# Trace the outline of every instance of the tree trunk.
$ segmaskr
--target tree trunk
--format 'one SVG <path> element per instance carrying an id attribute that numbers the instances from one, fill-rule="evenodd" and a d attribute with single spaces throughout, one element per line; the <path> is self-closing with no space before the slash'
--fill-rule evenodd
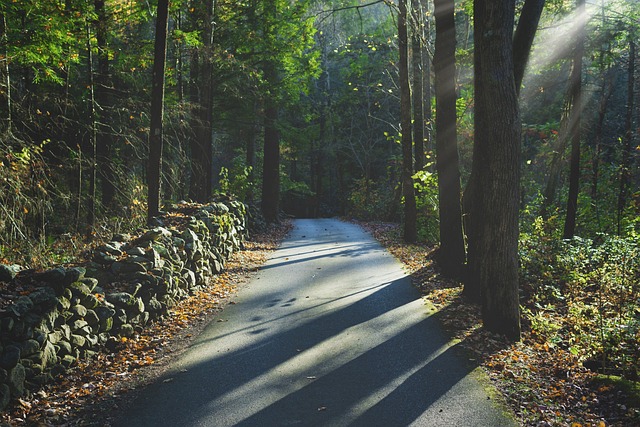
<path id="1" fill-rule="evenodd" d="M 404 203 L 404 224 L 403 237 L 405 242 L 410 243 L 417 241 L 417 214 L 413 180 L 413 169 L 411 123 L 411 95 L 409 81 L 408 46 L 407 11 L 407 0 L 399 0 L 398 30 L 399 52 L 399 84 L 400 88 L 401 120 L 402 170 L 402 184 Z"/>
<path id="2" fill-rule="evenodd" d="M 541 14 L 544 8 L 545 0 L 526 0 L 519 18 L 518 23 L 513 40 L 514 74 L 516 89 L 517 93 L 519 94 L 534 39 L 537 29 Z"/>
<path id="3" fill-rule="evenodd" d="M 456 72 L 455 57 L 456 38 L 455 33 L 454 6 L 453 0 L 434 0 L 434 9 L 436 33 L 434 61 L 436 104 L 436 166 L 438 178 L 440 232 L 440 248 L 438 260 L 445 275 L 454 276 L 460 274 L 465 260 L 465 253 L 462 224 L 461 191 L 456 125 L 456 99 L 455 76 Z"/>
<path id="4" fill-rule="evenodd" d="M 518 291 L 518 228 L 520 181 L 520 148 L 521 126 L 513 68 L 512 38 L 514 21 L 514 2 L 507 0 L 474 0 L 475 80 L 475 137 L 473 159 L 473 169 L 476 182 L 471 205 L 474 231 L 469 237 L 474 247 L 472 278 L 480 285 L 484 326 L 487 330 L 502 334 L 512 340 L 520 340 L 520 325 Z"/>
<path id="5" fill-rule="evenodd" d="M 212 194 L 213 172 L 212 158 L 213 142 L 213 131 L 212 127 L 213 105 L 213 65 L 211 60 L 213 40 L 214 1 L 199 0 L 194 7 L 197 12 L 194 16 L 196 20 L 195 27 L 202 27 L 202 46 L 194 50 L 192 58 L 192 77 L 191 100 L 194 106 L 194 137 L 191 141 L 191 152 L 192 174 L 190 189 L 190 196 L 193 200 L 205 203 Z M 197 20 L 201 18 L 202 24 Z"/>
<path id="6" fill-rule="evenodd" d="M 276 59 L 272 57 L 267 57 L 263 69 L 264 78 L 271 90 L 265 101 L 264 138 L 263 175 L 261 210 L 267 221 L 272 222 L 278 222 L 280 189 L 280 136 L 277 128 L 278 112 L 278 106 L 275 97 L 275 93 L 279 83 L 278 71 L 276 65 Z M 277 5 L 276 0 L 265 0 L 264 21 L 264 39 L 273 43 L 275 36 L 272 27 L 277 17 Z"/>
<path id="7" fill-rule="evenodd" d="M 428 0 L 421 0 L 421 8 L 423 16 L 422 48 L 423 88 L 423 111 L 425 135 L 425 155 L 433 153 L 433 132 L 432 113 L 431 100 L 432 96 L 431 85 L 431 61 L 429 45 L 430 37 L 430 18 L 428 12 Z"/>
<path id="8" fill-rule="evenodd" d="M 422 57 L 423 53 L 423 21 L 427 19 L 421 9 L 421 5 L 419 0 L 412 0 L 411 16 L 413 25 L 411 27 L 412 64 L 413 70 L 412 83 L 413 123 L 414 157 L 414 171 L 421 171 L 425 165 L 425 129 L 423 89 L 423 61 Z"/>
<path id="9" fill-rule="evenodd" d="M 620 182 L 617 209 L 617 234 L 621 236 L 622 230 L 622 221 L 627 201 L 632 159 L 633 124 L 634 102 L 635 70 L 636 45 L 634 40 L 630 39 L 629 44 L 628 84 L 628 93 L 627 108 L 625 124 L 625 131 L 621 165 L 620 166 Z"/>
<path id="10" fill-rule="evenodd" d="M 576 34 L 576 42 L 574 50 L 572 72 L 570 78 L 571 89 L 573 104 L 570 115 L 569 126 L 569 130 L 571 137 L 571 148 L 569 182 L 569 192 L 567 200 L 566 216 L 563 234 L 563 239 L 571 239 L 575 234 L 580 175 L 581 137 L 582 88 L 581 85 L 582 63 L 584 51 L 584 44 L 586 19 L 582 19 L 585 13 L 585 0 L 577 0 L 577 10 L 578 20 L 580 27 Z"/>
<path id="11" fill-rule="evenodd" d="M 6 16 L 0 10 L 0 46 L 5 46 L 4 57 L 0 65 L 0 75 L 1 79 L 0 86 L 0 91 L 5 97 L 4 107 L 6 110 L 0 120 L 0 133 L 5 133 L 10 134 L 12 130 L 12 125 L 11 84 L 9 64 L 8 53 L 8 36 L 7 31 Z M 1 89 L 4 85 L 4 90 Z"/>
<path id="12" fill-rule="evenodd" d="M 91 235 L 95 229 L 96 207 L 96 172 L 97 144 L 97 132 L 94 84 L 94 80 L 93 59 L 91 39 L 91 30 L 90 25 L 87 21 L 86 25 L 87 49 L 87 68 L 89 79 L 89 122 L 90 130 L 89 134 L 90 160 L 88 208 L 87 217 L 87 234 Z"/>
<path id="13" fill-rule="evenodd" d="M 113 103 L 109 91 L 111 87 L 107 38 L 108 17 L 105 8 L 105 0 L 94 0 L 94 6 L 97 18 L 96 25 L 97 56 L 98 68 L 96 75 L 96 102 L 100 107 L 97 119 L 99 124 L 98 131 L 97 162 L 101 180 L 102 203 L 104 207 L 111 208 L 115 192 L 112 150 L 113 141 L 110 116 Z"/>
<path id="14" fill-rule="evenodd" d="M 161 170 L 163 143 L 163 117 L 164 97 L 165 65 L 167 49 L 168 17 L 168 0 L 159 0 L 157 10 L 156 33 L 155 37 L 153 70 L 152 81 L 150 129 L 149 140 L 148 190 L 148 221 L 159 214 L 161 195 Z"/>

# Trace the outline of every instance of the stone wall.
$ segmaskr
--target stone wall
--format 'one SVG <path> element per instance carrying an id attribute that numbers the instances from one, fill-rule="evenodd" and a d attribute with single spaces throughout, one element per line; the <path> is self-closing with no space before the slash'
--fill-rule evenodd
<path id="1" fill-rule="evenodd" d="M 120 337 L 132 335 L 147 323 L 164 315 L 177 301 L 207 286 L 207 278 L 221 271 L 230 255 L 239 248 L 246 236 L 246 207 L 242 203 L 228 199 L 206 205 L 176 205 L 156 221 L 157 226 L 136 236 L 116 235 L 110 242 L 100 245 L 92 252 L 90 261 L 73 266 L 59 267 L 43 272 L 23 271 L 17 266 L 0 266 L 0 281 L 10 282 L 9 289 L 13 286 L 31 290 L 0 310 L 0 410 L 5 409 L 12 400 L 40 387 L 68 370 L 81 358 L 87 358 L 117 342 Z"/>

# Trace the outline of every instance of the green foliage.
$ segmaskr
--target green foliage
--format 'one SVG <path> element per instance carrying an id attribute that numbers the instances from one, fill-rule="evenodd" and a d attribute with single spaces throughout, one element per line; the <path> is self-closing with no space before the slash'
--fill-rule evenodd
<path id="1" fill-rule="evenodd" d="M 418 172 L 413 176 L 416 193 L 416 204 L 418 213 L 417 222 L 418 240 L 424 242 L 435 243 L 439 242 L 439 211 L 438 190 L 437 175 L 424 170 Z"/>
<path id="2" fill-rule="evenodd" d="M 365 178 L 355 179 L 348 198 L 349 206 L 348 210 L 350 215 L 356 218 L 369 221 L 374 220 L 383 220 L 387 219 L 388 213 L 393 202 L 393 192 L 386 191 L 385 187 Z"/>
<path id="3" fill-rule="evenodd" d="M 553 221 L 546 223 L 538 218 L 529 233 L 522 233 L 520 244 L 522 272 L 522 287 L 525 294 L 523 311 L 534 333 L 550 343 L 562 346 L 589 363 L 596 366 L 600 372 L 620 374 L 636 381 L 640 372 L 640 350 L 637 345 L 640 339 L 640 253 L 639 240 L 635 237 L 623 238 L 601 234 L 598 242 L 577 237 L 568 241 L 558 240 L 553 229 Z"/>
<path id="4" fill-rule="evenodd" d="M 219 175 L 219 191 L 224 194 L 232 194 L 240 200 L 243 201 L 248 201 L 249 195 L 252 194 L 255 188 L 255 183 L 251 182 L 252 168 L 248 166 L 244 166 L 242 162 L 236 161 L 231 171 L 225 167 L 221 167 Z"/>

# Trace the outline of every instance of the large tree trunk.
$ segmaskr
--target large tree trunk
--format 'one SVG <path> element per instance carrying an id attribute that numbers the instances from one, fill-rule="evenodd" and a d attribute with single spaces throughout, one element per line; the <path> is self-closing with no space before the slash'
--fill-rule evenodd
<path id="1" fill-rule="evenodd" d="M 585 13 L 585 0 L 577 0 L 577 12 L 579 29 L 576 34 L 576 41 L 573 56 L 573 65 L 570 80 L 573 103 L 570 115 L 569 126 L 569 130 L 571 137 L 570 174 L 569 175 L 569 191 L 567 201 L 566 216 L 563 234 L 563 239 L 569 239 L 573 237 L 575 233 L 579 189 L 580 171 L 581 141 L 582 88 L 581 83 L 582 65 L 584 50 L 585 29 L 586 19 L 583 18 Z"/>
<path id="2" fill-rule="evenodd" d="M 194 16 L 196 29 L 201 26 L 202 32 L 202 46 L 194 50 L 192 58 L 192 77 L 191 100 L 194 106 L 194 136 L 191 141 L 191 160 L 192 174 L 189 194 L 192 199 L 199 202 L 206 202 L 211 197 L 213 178 L 212 161 L 213 139 L 212 121 L 213 111 L 213 67 L 211 59 L 213 40 L 214 1 L 206 0 L 199 0 L 193 3 L 196 11 Z"/>
<path id="3" fill-rule="evenodd" d="M 161 191 L 160 185 L 163 142 L 163 117 L 164 97 L 165 65 L 167 49 L 168 15 L 168 0 L 158 0 L 157 15 L 152 82 L 151 105 L 151 118 L 149 140 L 148 190 L 148 221 L 158 215 L 160 209 Z"/>
<path id="4" fill-rule="evenodd" d="M 411 95 L 409 81 L 408 46 L 407 13 L 407 0 L 399 0 L 398 29 L 399 51 L 399 77 L 401 112 L 401 134 L 402 156 L 402 184 L 404 203 L 404 220 L 403 237 L 405 242 L 410 243 L 417 241 L 417 214 L 413 180 L 413 168 L 411 124 Z"/>
<path id="5" fill-rule="evenodd" d="M 521 125 L 513 69 L 512 39 L 514 20 L 514 2 L 507 0 L 474 0 L 475 80 L 475 137 L 473 159 L 473 178 L 477 180 L 471 205 L 474 231 L 469 237 L 474 247 L 473 258 L 472 280 L 477 281 L 481 290 L 483 322 L 486 329 L 504 335 L 513 340 L 520 339 L 520 325 L 518 291 L 518 228 L 520 181 L 520 151 Z"/>
<path id="6" fill-rule="evenodd" d="M 434 0 L 434 9 L 436 33 L 434 61 L 436 104 L 436 167 L 438 174 L 440 241 L 439 263 L 446 275 L 453 276 L 459 275 L 465 260 L 465 253 L 462 224 L 461 191 L 456 125 L 455 49 L 456 43 L 455 33 L 454 4 L 453 0 Z"/>

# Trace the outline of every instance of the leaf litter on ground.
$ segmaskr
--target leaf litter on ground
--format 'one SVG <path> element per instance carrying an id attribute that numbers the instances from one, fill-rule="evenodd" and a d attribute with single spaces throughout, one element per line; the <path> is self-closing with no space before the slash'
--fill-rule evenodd
<path id="1" fill-rule="evenodd" d="M 425 300 L 437 309 L 436 315 L 453 340 L 458 340 L 469 353 L 469 357 L 486 372 L 494 385 L 501 393 L 520 425 L 540 427 L 548 426 L 591 427 L 627 427 L 640 426 L 640 403 L 637 398 L 640 393 L 640 387 L 637 383 L 624 387 L 618 378 L 605 378 L 585 368 L 576 355 L 542 339 L 524 325 L 521 342 L 513 344 L 483 329 L 481 325 L 481 315 L 479 307 L 465 303 L 462 297 L 462 284 L 442 277 L 433 258 L 437 249 L 436 245 L 418 244 L 406 244 L 402 242 L 400 225 L 394 223 L 374 222 L 358 222 L 397 258 L 404 264 L 415 285 L 421 292 Z"/>
<path id="2" fill-rule="evenodd" d="M 184 351 L 193 338 L 228 304 L 233 304 L 232 297 L 243 283 L 247 282 L 265 261 L 270 253 L 275 250 L 291 228 L 290 222 L 283 222 L 249 238 L 243 245 L 243 249 L 233 254 L 226 264 L 225 271 L 210 278 L 209 286 L 177 304 L 164 318 L 148 326 L 141 332 L 129 338 L 123 337 L 112 347 L 96 354 L 91 360 L 81 361 L 63 377 L 58 378 L 35 393 L 20 400 L 0 417 L 0 424 L 15 426 L 109 426 L 112 419 L 117 416 L 118 410 L 132 401 L 136 389 L 159 377 L 168 364 Z"/>

